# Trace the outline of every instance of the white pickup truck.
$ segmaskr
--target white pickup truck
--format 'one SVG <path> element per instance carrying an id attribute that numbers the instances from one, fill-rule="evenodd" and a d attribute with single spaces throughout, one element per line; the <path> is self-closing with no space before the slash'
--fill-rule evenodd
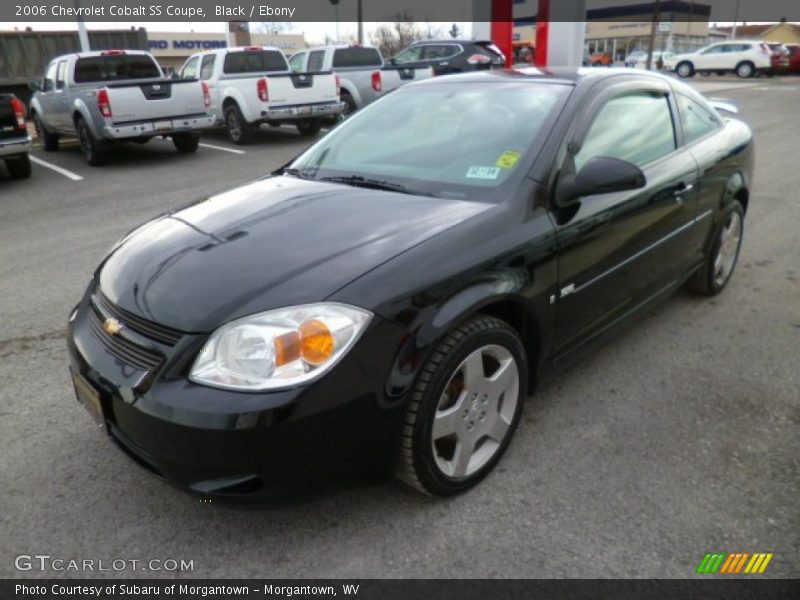
<path id="1" fill-rule="evenodd" d="M 431 66 L 408 67 L 401 65 L 387 65 L 377 47 L 365 45 L 329 45 L 309 48 L 298 52 L 290 57 L 289 64 L 293 71 L 314 73 L 332 71 L 340 77 L 341 99 L 345 104 L 344 115 L 346 116 L 372 102 L 380 96 L 408 83 L 432 77 L 434 73 Z"/>
<path id="2" fill-rule="evenodd" d="M 246 144 L 253 140 L 255 129 L 262 124 L 277 126 L 283 123 L 294 123 L 302 135 L 317 135 L 324 119 L 329 120 L 342 112 L 337 78 L 332 72 L 296 73 L 290 70 L 285 56 L 279 48 L 252 46 L 205 51 L 191 56 L 179 72 L 182 78 L 199 78 L 209 89 L 212 109 L 217 122 L 226 126 L 230 139 L 237 144 Z"/>
<path id="3" fill-rule="evenodd" d="M 143 143 L 156 136 L 171 137 L 179 153 L 196 152 L 199 140 L 197 130 L 212 126 L 215 121 L 209 110 L 210 99 L 207 88 L 197 80 L 167 80 L 154 58 L 147 51 L 109 50 L 96 52 L 76 53 L 57 57 L 48 66 L 42 79 L 30 83 L 35 93 L 31 102 L 31 116 L 44 149 L 48 151 L 58 150 L 60 136 L 77 136 L 88 163 L 94 166 L 108 162 L 110 145 L 115 141 L 128 140 Z"/>

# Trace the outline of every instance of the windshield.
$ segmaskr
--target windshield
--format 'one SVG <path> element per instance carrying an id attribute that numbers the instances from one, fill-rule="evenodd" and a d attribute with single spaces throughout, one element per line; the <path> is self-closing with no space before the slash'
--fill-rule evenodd
<path id="1" fill-rule="evenodd" d="M 350 178 L 345 183 L 355 184 L 353 176 L 404 188 L 407 192 L 462 199 L 489 199 L 502 195 L 501 188 L 512 180 L 523 176 L 532 163 L 545 136 L 571 88 L 567 85 L 497 81 L 476 83 L 454 83 L 409 87 L 393 92 L 351 117 L 292 163 L 289 172 L 296 176 L 321 180 L 328 178 Z"/>

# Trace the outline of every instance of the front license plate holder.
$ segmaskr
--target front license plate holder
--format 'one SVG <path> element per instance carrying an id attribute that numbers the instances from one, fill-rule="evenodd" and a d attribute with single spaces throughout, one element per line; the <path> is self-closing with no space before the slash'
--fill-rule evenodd
<path id="1" fill-rule="evenodd" d="M 167 131 L 172 129 L 172 121 L 168 120 L 158 121 L 154 122 L 154 129 L 157 131 Z"/>
<path id="2" fill-rule="evenodd" d="M 78 402 L 82 404 L 90 414 L 99 427 L 105 428 L 106 424 L 102 404 L 99 393 L 83 376 L 78 373 L 73 372 L 72 375 L 74 388 Z"/>

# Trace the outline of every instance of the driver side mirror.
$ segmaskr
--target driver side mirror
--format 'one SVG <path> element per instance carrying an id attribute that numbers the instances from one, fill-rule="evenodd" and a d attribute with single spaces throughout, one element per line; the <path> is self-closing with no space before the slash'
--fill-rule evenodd
<path id="1" fill-rule="evenodd" d="M 30 89 L 35 92 L 42 91 L 42 85 L 40 80 L 31 80 L 28 85 L 29 89 Z"/>
<path id="2" fill-rule="evenodd" d="M 646 185 L 646 177 L 639 167 L 632 163 L 616 158 L 600 156 L 591 159 L 586 163 L 577 175 L 566 174 L 558 181 L 555 197 L 556 204 L 560 207 L 566 207 L 578 202 L 581 197 L 589 195 L 600 194 L 639 189 Z"/>
<path id="3" fill-rule="evenodd" d="M 391 65 L 396 65 L 397 62 L 395 57 L 390 57 L 388 61 Z"/>

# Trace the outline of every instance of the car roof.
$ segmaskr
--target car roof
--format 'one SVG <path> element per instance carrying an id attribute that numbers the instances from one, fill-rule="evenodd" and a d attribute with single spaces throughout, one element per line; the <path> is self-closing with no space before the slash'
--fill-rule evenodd
<path id="1" fill-rule="evenodd" d="M 655 79 L 673 84 L 678 83 L 673 77 L 650 71 L 642 71 L 619 67 L 604 68 L 590 67 L 557 67 L 545 69 L 541 69 L 534 67 L 525 67 L 514 69 L 501 69 L 470 72 L 426 79 L 412 84 L 413 86 L 428 85 L 436 85 L 460 82 L 483 82 L 516 80 L 577 86 L 586 83 L 593 83 L 603 79 L 622 76 L 635 77 L 642 79 Z"/>
<path id="2" fill-rule="evenodd" d="M 411 43 L 410 46 L 432 44 L 485 44 L 494 43 L 490 40 L 479 40 L 457 39 L 448 38 L 446 39 L 438 39 L 419 40 Z"/>

